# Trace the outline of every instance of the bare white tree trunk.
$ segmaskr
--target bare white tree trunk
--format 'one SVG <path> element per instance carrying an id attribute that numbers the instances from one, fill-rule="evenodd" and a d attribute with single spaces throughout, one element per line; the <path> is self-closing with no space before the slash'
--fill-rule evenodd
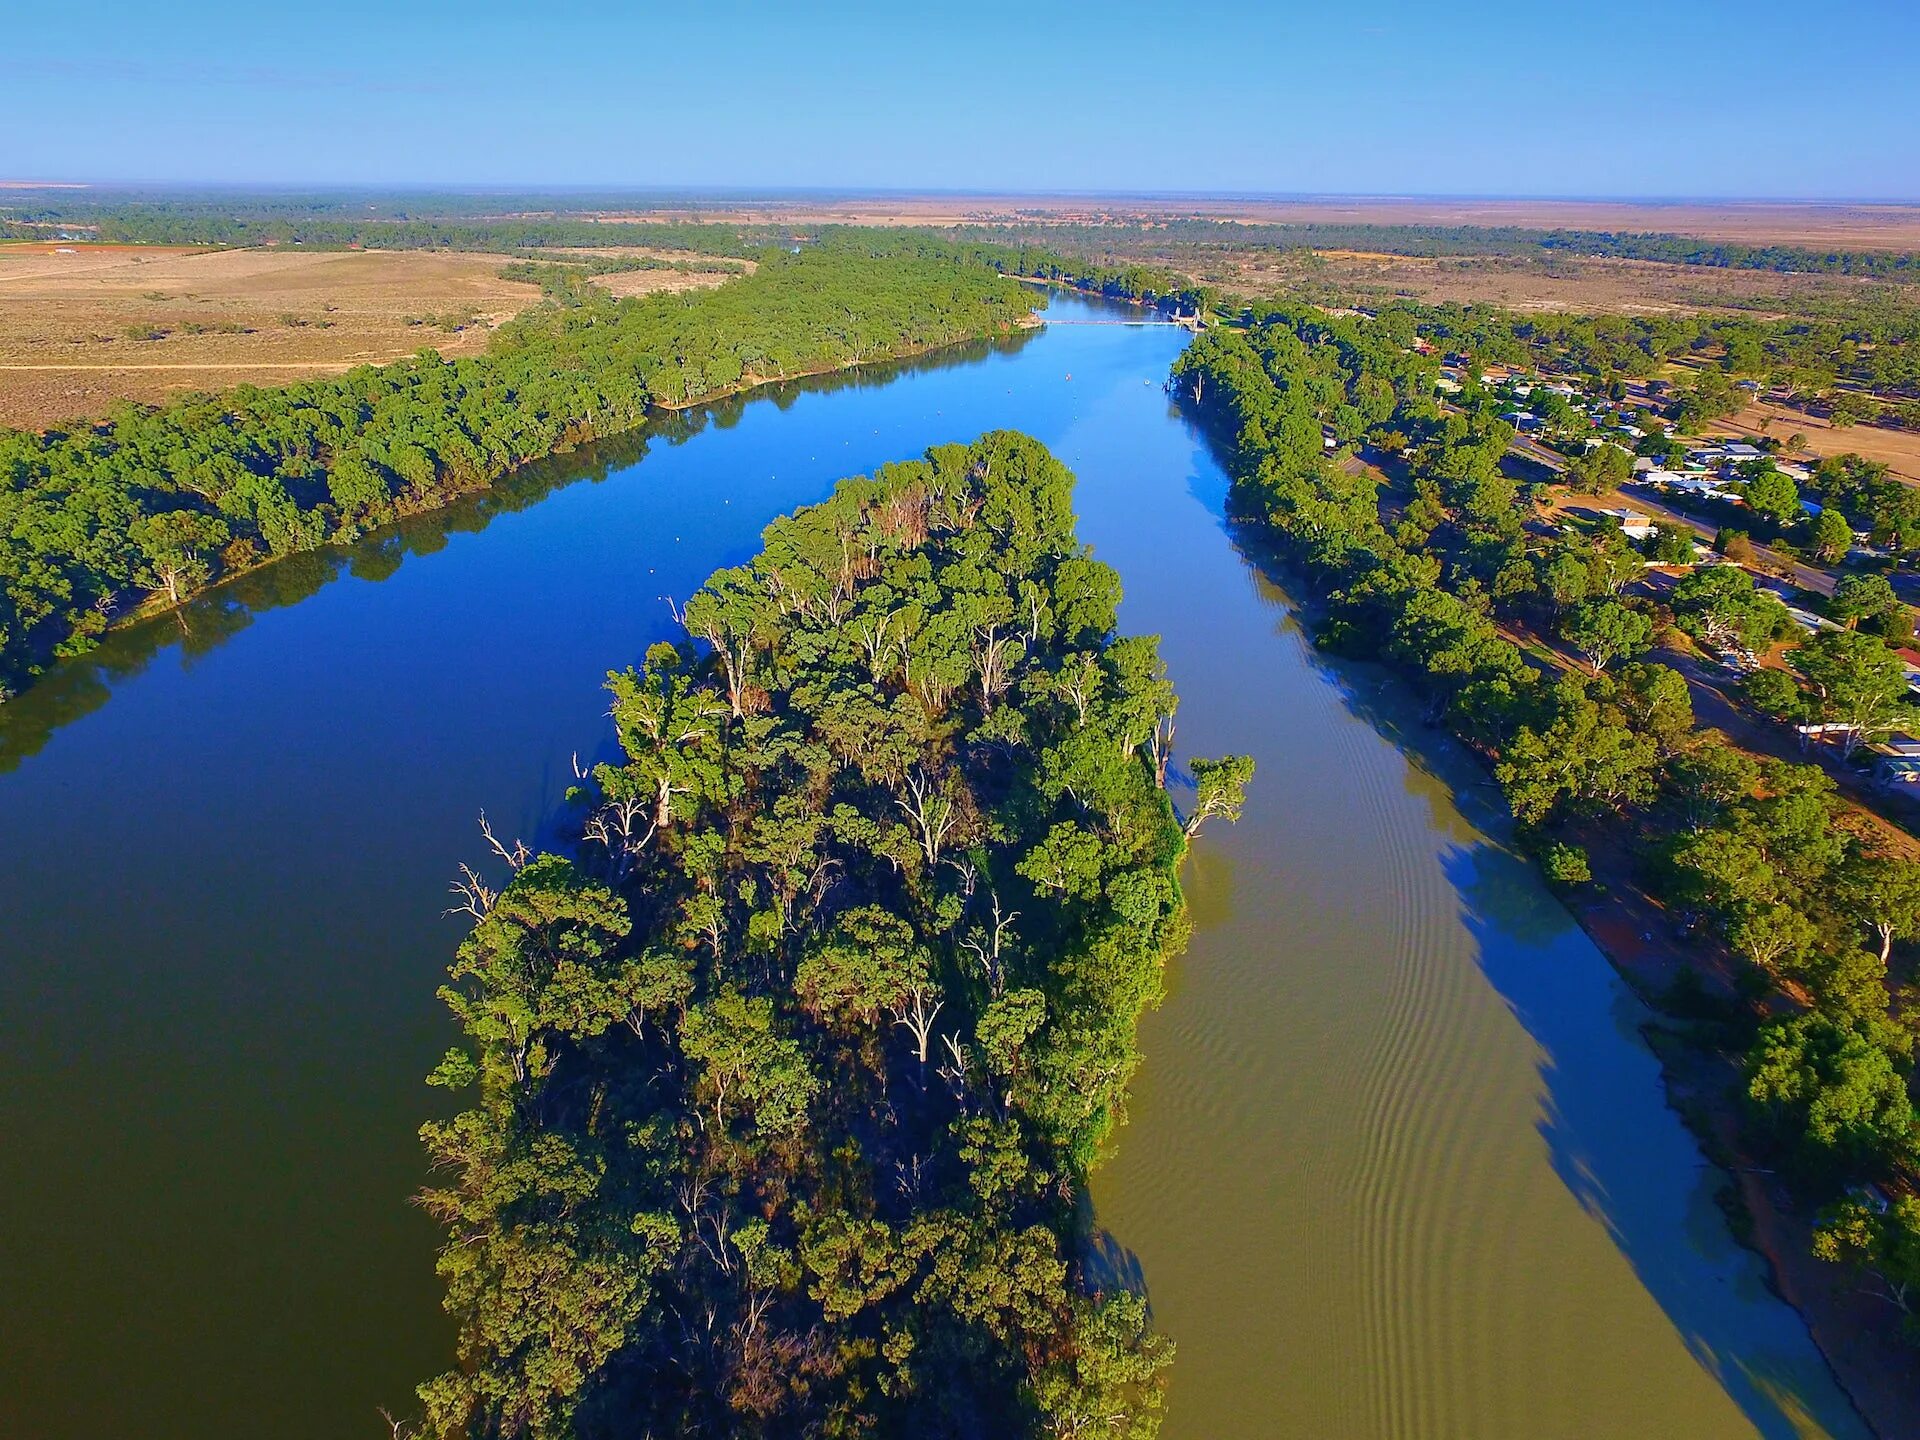
<path id="1" fill-rule="evenodd" d="M 954 805 L 939 781 L 927 777 L 924 772 L 917 769 L 908 773 L 905 781 L 909 798 L 895 801 L 915 824 L 920 832 L 920 842 L 930 868 L 937 864 L 941 847 L 957 822 Z"/>
<path id="2" fill-rule="evenodd" d="M 944 1004 L 926 986 L 916 984 L 910 992 L 907 1001 L 895 1009 L 895 1024 L 908 1029 L 914 1038 L 916 1056 L 923 1068 L 927 1062 L 934 1021 Z"/>

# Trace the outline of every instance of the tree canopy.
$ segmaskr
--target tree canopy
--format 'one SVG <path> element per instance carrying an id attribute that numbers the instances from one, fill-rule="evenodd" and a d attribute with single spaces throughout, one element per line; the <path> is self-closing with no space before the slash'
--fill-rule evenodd
<path id="1" fill-rule="evenodd" d="M 684 608 L 690 636 L 609 680 L 620 750 L 575 795 L 579 845 L 566 855 L 511 850 L 503 887 L 468 872 L 458 888 L 475 923 L 444 991 L 467 1036 L 435 1077 L 471 1095 L 471 1108 L 423 1132 L 445 1181 L 425 1198 L 449 1229 L 441 1266 L 460 1333 L 459 1365 L 422 1388 L 430 1431 L 449 1436 L 1152 1434 L 1169 1344 L 1151 1330 L 1142 1299 L 1098 1282 L 1083 1261 L 1076 1208 L 1136 1065 L 1135 1025 L 1187 931 L 1176 867 L 1188 841 L 1163 788 L 1175 697 L 1152 640 L 1114 636 L 1118 580 L 1074 539 L 1069 473 L 1033 440 L 1003 431 L 841 484 L 830 500 L 773 523 L 750 564 L 716 574 Z M 1237 811 L 1249 762 L 1197 762 L 1205 814 Z"/>

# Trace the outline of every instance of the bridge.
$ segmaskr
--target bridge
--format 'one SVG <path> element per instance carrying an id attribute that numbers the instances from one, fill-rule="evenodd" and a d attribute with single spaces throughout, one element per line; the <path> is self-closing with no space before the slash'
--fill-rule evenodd
<path id="1" fill-rule="evenodd" d="M 1189 322 L 1177 320 L 1123 319 L 1065 319 L 1059 320 L 1047 319 L 1043 322 L 1049 326 L 1114 326 L 1180 328 L 1189 328 Z"/>

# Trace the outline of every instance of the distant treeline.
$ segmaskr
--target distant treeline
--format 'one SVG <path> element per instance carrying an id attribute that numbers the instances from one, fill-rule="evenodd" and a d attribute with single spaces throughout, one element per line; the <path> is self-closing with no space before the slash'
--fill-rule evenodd
<path id="1" fill-rule="evenodd" d="M 1102 263 L 1086 254 L 1052 245 L 1056 227 L 1016 227 L 1016 239 L 1004 244 L 987 232 L 826 225 L 748 226 L 688 222 L 539 218 L 463 213 L 382 217 L 345 213 L 343 206 L 287 202 L 272 204 L 183 201 L 124 202 L 103 205 L 61 204 L 15 212 L 17 219 L 44 223 L 63 221 L 95 228 L 99 241 L 130 244 L 297 245 L 320 248 L 435 249 L 520 252 L 565 248 L 641 246 L 744 259 L 771 249 L 840 241 L 880 253 L 931 255 L 967 259 L 1007 273 L 1056 280 L 1132 301 L 1194 303 L 1197 293 L 1189 280 L 1160 266 L 1132 262 Z M 1077 240 L 1079 232 L 1070 227 L 1058 233 Z"/>
<path id="2" fill-rule="evenodd" d="M 841 226 L 812 231 L 812 242 L 836 245 L 856 244 L 872 253 L 899 256 L 952 258 L 992 269 L 1003 274 L 1050 281 L 1130 302 L 1164 306 L 1177 314 L 1201 314 L 1213 298 L 1211 290 L 1168 268 L 1140 263 L 1107 263 L 1042 243 L 1044 231 L 1027 243 L 1003 243 L 975 238 L 971 232 Z"/>
<path id="3" fill-rule="evenodd" d="M 1846 275 L 1899 280 L 1920 280 L 1920 254 L 1909 252 L 1824 250 L 1804 247 L 1740 245 L 1672 234 L 1512 227 L 1298 223 L 1251 224 L 1205 219 L 1183 219 L 1145 224 L 1035 225 L 964 227 L 960 236 L 1004 245 L 1038 241 L 1063 250 L 1114 255 L 1155 253 L 1194 256 L 1252 249 L 1362 251 L 1433 258 L 1449 256 L 1495 256 L 1544 258 L 1557 253 L 1654 261 L 1695 266 Z"/>
<path id="4" fill-rule="evenodd" d="M 667 219 L 594 219 L 598 214 L 625 217 L 712 201 L 714 197 L 584 192 L 256 194 L 125 190 L 21 192 L 0 210 L 0 227 L 14 221 L 94 227 L 107 242 L 238 245 L 293 244 L 322 247 L 509 249 L 605 245 L 656 245 L 738 256 L 791 238 L 786 226 L 714 224 Z M 1369 251 L 1420 257 L 1491 256 L 1543 259 L 1562 254 L 1644 260 L 1691 266 L 1920 280 L 1920 253 L 1743 244 L 1669 233 L 1499 226 L 1303 222 L 1245 223 L 1196 216 L 1144 222 L 1119 214 L 1102 222 L 1067 225 L 1024 223 L 971 226 L 943 233 L 962 239 L 1018 246 L 1037 245 L 1079 255 L 1195 254 L 1250 249 Z M 0 233 L 37 234 L 16 227 Z"/>
<path id="5" fill-rule="evenodd" d="M 183 397 L 151 411 L 127 406 L 106 423 L 41 434 L 0 430 L 0 695 L 17 688 L 54 656 L 84 651 L 126 605 L 155 594 L 170 601 L 271 557 L 312 549 L 486 486 L 526 461 L 633 428 L 653 405 L 677 406 L 749 383 L 794 376 L 1011 330 L 1037 298 L 986 269 L 948 257 L 883 254 L 847 241 L 772 256 L 749 278 L 702 292 L 620 300 L 596 291 L 569 305 L 543 305 L 501 329 L 486 355 L 447 362 L 429 349 L 406 361 L 288 387 Z"/>
<path id="6" fill-rule="evenodd" d="M 645 246 L 742 257 L 760 246 L 747 243 L 738 227 L 680 222 L 599 222 L 588 220 L 354 220 L 177 213 L 164 210 L 125 210 L 104 214 L 95 222 L 98 239 L 105 243 L 248 246 L 297 245 L 315 248 L 436 249 L 475 251 L 511 251 L 560 247 Z"/>
<path id="7" fill-rule="evenodd" d="M 757 229 L 751 237 L 741 227 L 669 220 L 595 220 L 583 196 L 572 207 L 552 213 L 556 197 L 524 195 L 263 195 L 216 192 L 157 195 L 144 192 L 26 193 L 0 207 L 0 223 L 12 226 L 6 233 L 42 235 L 49 225 L 93 230 L 102 243 L 246 246 L 293 244 L 316 248 L 444 249 L 510 252 L 558 247 L 649 246 L 742 257 L 778 238 L 775 230 Z"/>
<path id="8" fill-rule="evenodd" d="M 1735 413 L 1749 398 L 1734 389 L 1732 377 L 1747 377 L 1833 407 L 1851 423 L 1879 419 L 1920 426 L 1920 311 L 1900 306 L 1857 306 L 1842 319 L 1766 319 L 1726 315 L 1588 316 L 1551 312 L 1524 315 L 1483 306 L 1397 304 L 1381 308 L 1380 315 L 1410 315 L 1422 335 L 1448 351 L 1467 353 L 1480 361 L 1533 366 L 1580 374 L 1605 387 L 1624 379 L 1655 377 L 1671 362 L 1693 362 L 1702 370 L 1697 383 L 1717 391 L 1718 402 L 1675 417 L 1689 433 L 1704 421 Z M 1871 403 L 1860 390 L 1880 398 Z"/>

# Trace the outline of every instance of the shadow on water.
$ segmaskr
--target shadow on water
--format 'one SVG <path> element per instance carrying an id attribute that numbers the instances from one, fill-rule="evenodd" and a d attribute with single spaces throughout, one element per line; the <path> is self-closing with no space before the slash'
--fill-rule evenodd
<path id="1" fill-rule="evenodd" d="M 1663 1129 L 1650 1132 L 1645 1108 L 1622 1103 L 1635 1088 L 1666 1101 L 1664 1082 L 1641 1029 L 1652 1017 L 1541 879 L 1534 864 L 1506 842 L 1512 822 L 1480 762 L 1447 732 L 1424 722 L 1412 689 L 1383 666 L 1333 656 L 1307 646 L 1308 662 L 1335 690 L 1345 709 L 1392 743 L 1408 762 L 1407 792 L 1425 799 L 1434 830 L 1455 840 L 1442 854 L 1442 872 L 1456 895 L 1479 969 L 1540 1051 L 1541 1114 L 1537 1127 L 1557 1176 L 1588 1215 L 1600 1224 L 1697 1361 L 1767 1440 L 1796 1440 L 1811 1433 L 1867 1436 L 1857 1413 L 1817 1413 L 1813 1393 L 1839 1394 L 1795 1311 L 1769 1296 L 1761 1259 L 1735 1242 L 1715 1195 L 1731 1179 L 1705 1159 L 1694 1138 L 1669 1109 Z M 1224 515 L 1224 488 L 1194 482 L 1191 491 L 1221 517 L 1235 548 L 1275 607 L 1280 630 L 1300 630 L 1286 565 L 1259 537 Z"/>
<path id="2" fill-rule="evenodd" d="M 115 629 L 87 654 L 57 663 L 18 697 L 0 706 L 0 775 L 9 772 L 42 749 L 61 728 L 101 708 L 117 688 L 167 653 L 177 652 L 185 668 L 241 633 L 262 615 L 306 600 L 343 575 L 374 584 L 392 577 L 407 558 L 438 553 L 454 536 L 479 533 L 499 517 L 526 511 L 561 489 L 585 480 L 598 483 L 639 463 L 653 445 L 681 446 L 710 428 L 728 430 L 739 423 L 750 405 L 768 402 L 785 411 L 804 396 L 884 388 L 904 376 L 958 367 L 1021 350 L 1040 330 L 1024 330 L 1015 334 L 965 343 L 905 359 L 878 361 L 847 370 L 777 382 L 683 411 L 657 412 L 638 430 L 526 465 L 487 489 L 461 496 L 447 505 L 376 530 L 356 542 L 284 557 L 213 588 L 176 609 Z"/>
<path id="3" fill-rule="evenodd" d="M 1610 969 L 1605 977 L 1611 1025 L 1631 1046 L 1607 1043 L 1590 1010 L 1596 999 L 1591 984 L 1570 991 L 1564 973 L 1605 963 L 1562 905 L 1543 889 L 1532 862 L 1497 842 L 1485 840 L 1448 851 L 1443 869 L 1461 899 L 1463 921 L 1476 944 L 1481 970 L 1541 1050 L 1542 1113 L 1538 1125 L 1556 1173 L 1587 1214 L 1599 1222 L 1669 1319 L 1697 1362 L 1720 1384 L 1764 1437 L 1802 1437 L 1812 1416 L 1800 1394 L 1813 1381 L 1806 1359 L 1785 1353 L 1802 1321 L 1783 1305 L 1770 1309 L 1777 1333 L 1755 1332 L 1766 1321 L 1744 1306 L 1728 1305 L 1728 1290 L 1758 1300 L 1765 1288 L 1760 1258 L 1739 1248 L 1718 1208 L 1716 1194 L 1731 1178 L 1708 1162 L 1674 1117 L 1672 1137 L 1648 1137 L 1623 1123 L 1622 1089 L 1661 1082 L 1657 1061 L 1640 1037 L 1652 1015 Z M 1670 1152 L 1649 1166 L 1649 1143 Z M 1675 1198 L 1685 1211 L 1686 1224 L 1674 1225 Z"/>

